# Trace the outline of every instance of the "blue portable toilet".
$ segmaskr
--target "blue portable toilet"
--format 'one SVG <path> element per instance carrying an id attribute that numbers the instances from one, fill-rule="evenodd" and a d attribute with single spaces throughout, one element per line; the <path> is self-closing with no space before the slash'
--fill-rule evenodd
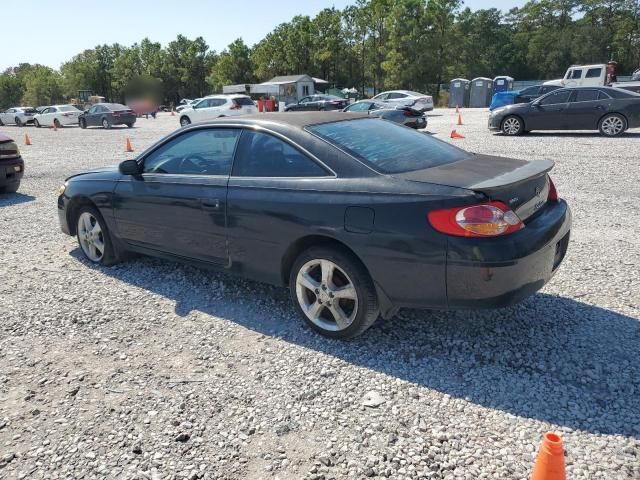
<path id="1" fill-rule="evenodd" d="M 513 86 L 514 78 L 507 76 L 496 76 L 493 80 L 493 93 L 512 90 Z"/>

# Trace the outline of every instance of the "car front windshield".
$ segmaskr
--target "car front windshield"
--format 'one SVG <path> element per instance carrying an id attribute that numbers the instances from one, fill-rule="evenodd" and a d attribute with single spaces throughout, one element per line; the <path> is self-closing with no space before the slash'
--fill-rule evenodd
<path id="1" fill-rule="evenodd" d="M 390 123 L 382 120 L 366 119 L 348 120 L 307 126 L 307 130 L 362 161 L 378 172 L 388 174 L 408 172 L 430 168 L 458 161 L 467 158 L 469 154 L 447 143 L 403 126 Z"/>

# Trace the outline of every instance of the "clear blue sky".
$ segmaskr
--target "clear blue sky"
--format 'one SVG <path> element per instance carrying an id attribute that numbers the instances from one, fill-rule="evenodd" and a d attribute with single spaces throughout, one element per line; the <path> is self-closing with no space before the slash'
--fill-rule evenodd
<path id="1" fill-rule="evenodd" d="M 255 44 L 277 25 L 299 14 L 312 15 L 327 7 L 343 8 L 354 0 L 156 0 L 0 0 L 0 8 L 2 20 L 0 47 L 0 71 L 23 62 L 44 64 L 56 68 L 77 53 L 100 44 L 118 43 L 128 46 L 146 37 L 165 45 L 179 34 L 192 38 L 202 36 L 212 49 L 219 51 L 240 36 L 249 45 Z M 473 9 L 498 8 L 505 10 L 524 4 L 525 0 L 466 0 L 465 4 Z"/>

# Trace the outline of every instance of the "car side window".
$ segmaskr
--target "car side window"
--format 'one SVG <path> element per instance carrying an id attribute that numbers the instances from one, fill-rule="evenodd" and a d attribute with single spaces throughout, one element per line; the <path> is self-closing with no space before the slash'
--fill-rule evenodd
<path id="1" fill-rule="evenodd" d="M 240 141 L 233 168 L 232 176 L 249 177 L 323 177 L 328 175 L 327 171 L 307 156 L 287 143 L 269 134 L 245 130 Z"/>
<path id="2" fill-rule="evenodd" d="M 300 103 L 307 103 L 311 101 L 313 99 L 310 97 L 305 97 L 300 100 Z"/>
<path id="3" fill-rule="evenodd" d="M 579 89 L 581 90 L 576 90 L 576 94 L 573 98 L 572 102 L 578 102 L 593 101 L 598 100 L 599 96 L 599 91 L 592 89 L 585 89 L 587 90 Z"/>
<path id="4" fill-rule="evenodd" d="M 407 97 L 407 95 L 397 92 L 392 92 L 394 93 L 390 93 L 387 98 L 390 99 L 398 99 Z"/>
<path id="5" fill-rule="evenodd" d="M 602 72 L 602 68 L 592 68 L 588 70 L 585 77 L 586 78 L 599 78 Z"/>
<path id="6" fill-rule="evenodd" d="M 389 94 L 387 93 L 384 94 L 380 94 L 374 97 L 373 96 L 374 100 L 384 101 L 385 100 L 389 97 Z"/>
<path id="7" fill-rule="evenodd" d="M 96 113 L 97 109 L 97 108 L 98 107 L 94 106 L 92 107 L 88 110 L 89 115 L 90 114 Z"/>
<path id="8" fill-rule="evenodd" d="M 222 128 L 209 128 L 189 131 L 174 138 L 153 151 L 144 159 L 143 168 L 143 173 L 156 174 L 220 175 L 229 175 L 237 142 L 241 133 L 240 129 Z"/>
<path id="9" fill-rule="evenodd" d="M 599 91 L 599 94 L 598 99 L 601 100 L 607 100 L 612 98 L 606 93 L 602 91 Z M 638 90 L 635 91 L 640 91 L 640 86 Z"/>
<path id="10" fill-rule="evenodd" d="M 580 79 L 582 75 L 582 70 L 580 69 L 574 69 L 576 70 L 572 70 L 569 76 L 569 79 Z"/>
<path id="11" fill-rule="evenodd" d="M 362 111 L 366 111 L 369 110 L 371 104 L 367 103 L 357 103 L 348 107 L 347 111 L 352 112 Z"/>
<path id="12" fill-rule="evenodd" d="M 545 97 L 540 101 L 540 105 L 550 105 L 564 103 L 568 101 L 570 96 L 572 92 L 571 90 L 564 90 L 562 91 L 554 92 Z"/>
<path id="13" fill-rule="evenodd" d="M 48 113 L 53 113 L 57 111 L 58 110 L 54 107 L 50 107 L 48 110 Z"/>

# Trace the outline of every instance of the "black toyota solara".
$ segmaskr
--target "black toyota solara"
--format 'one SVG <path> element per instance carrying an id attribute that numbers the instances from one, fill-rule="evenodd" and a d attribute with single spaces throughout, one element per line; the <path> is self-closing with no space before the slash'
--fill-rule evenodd
<path id="1" fill-rule="evenodd" d="M 355 115 L 346 118 L 331 112 L 281 114 L 275 113 L 220 119 L 179 129 L 143 152 L 136 160 L 125 160 L 118 166 L 72 176 L 60 189 L 58 209 L 62 231 L 75 236 L 88 261 L 109 266 L 133 252 L 212 266 L 256 280 L 288 286 L 295 306 L 306 323 L 321 334 L 338 338 L 353 337 L 368 329 L 380 315 L 388 319 L 403 307 L 439 309 L 492 308 L 514 304 L 538 291 L 552 276 L 565 257 L 572 218 L 567 203 L 560 199 L 548 174 L 552 161 L 529 161 L 473 154 L 414 130 L 384 120 Z"/>

